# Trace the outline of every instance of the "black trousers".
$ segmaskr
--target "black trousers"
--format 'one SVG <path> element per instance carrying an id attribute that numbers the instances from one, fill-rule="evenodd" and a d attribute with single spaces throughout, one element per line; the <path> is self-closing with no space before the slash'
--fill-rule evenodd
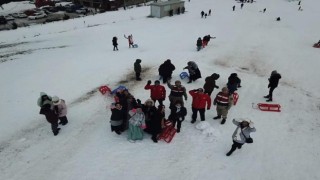
<path id="1" fill-rule="evenodd" d="M 140 79 L 140 72 L 136 72 L 136 80 Z"/>
<path id="2" fill-rule="evenodd" d="M 270 87 L 269 92 L 269 96 L 268 94 L 269 98 L 270 99 L 272 100 L 273 94 L 272 96 L 274 89 L 277 87 Z"/>
<path id="3" fill-rule="evenodd" d="M 59 117 L 60 123 L 60 124 L 64 125 L 68 123 L 68 120 L 66 116 L 62 116 L 64 117 Z"/>
<path id="4" fill-rule="evenodd" d="M 163 100 L 157 99 L 159 100 L 153 99 L 152 99 L 154 102 L 155 105 L 156 101 L 157 101 L 160 103 L 158 104 L 162 106 L 163 104 Z"/>
<path id="5" fill-rule="evenodd" d="M 113 51 L 118 50 L 118 47 L 114 45 L 113 50 Z"/>
<path id="6" fill-rule="evenodd" d="M 52 125 L 51 126 L 52 131 L 54 134 L 58 132 L 58 121 L 53 121 L 55 122 L 48 122 Z"/>
<path id="7" fill-rule="evenodd" d="M 240 149 L 241 148 L 243 144 L 239 143 L 235 141 L 234 140 L 231 148 L 229 152 L 227 153 L 232 154 L 237 148 Z"/>
<path id="8" fill-rule="evenodd" d="M 205 120 L 205 108 L 201 109 L 197 109 L 192 107 L 192 112 L 193 112 L 192 116 L 192 120 L 196 121 L 195 120 L 197 119 L 197 114 L 199 110 L 201 121 L 203 121 Z"/>
<path id="9" fill-rule="evenodd" d="M 214 90 L 210 91 L 206 90 L 205 89 L 204 93 L 207 93 L 210 97 L 211 95 L 213 91 Z"/>
<path id="10" fill-rule="evenodd" d="M 171 79 L 171 76 L 162 76 L 163 83 L 165 83 L 169 80 L 167 79 Z"/>
<path id="11" fill-rule="evenodd" d="M 174 120 L 173 122 L 173 126 L 174 128 L 177 123 L 177 130 L 180 130 L 181 128 L 182 121 L 178 120 Z"/>

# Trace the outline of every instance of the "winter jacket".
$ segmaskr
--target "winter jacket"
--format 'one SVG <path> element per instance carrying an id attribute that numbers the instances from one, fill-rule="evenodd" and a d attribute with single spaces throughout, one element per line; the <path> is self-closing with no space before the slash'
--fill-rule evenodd
<path id="1" fill-rule="evenodd" d="M 138 111 L 137 113 L 135 109 L 132 110 L 131 111 L 130 109 L 129 114 L 131 117 L 129 120 L 129 123 L 134 126 L 145 126 L 145 116 L 143 112 L 139 113 Z"/>
<path id="2" fill-rule="evenodd" d="M 232 74 L 229 76 L 227 86 L 229 90 L 230 94 L 231 94 L 235 91 L 236 91 L 241 82 L 241 81 L 237 76 L 237 75 L 233 73 L 234 74 Z"/>
<path id="3" fill-rule="evenodd" d="M 134 71 L 137 73 L 141 73 L 141 63 L 140 65 L 141 61 L 140 59 L 137 59 L 134 64 Z"/>
<path id="4" fill-rule="evenodd" d="M 148 122 L 150 121 L 155 117 L 157 109 L 156 108 L 154 105 L 154 102 L 150 99 L 148 99 L 142 106 L 142 111 L 143 111 L 145 115 L 145 119 L 147 123 Z M 152 102 L 152 105 L 150 106 L 145 105 L 149 102 Z"/>
<path id="5" fill-rule="evenodd" d="M 189 94 L 193 97 L 192 106 L 193 108 L 198 109 L 205 109 L 207 104 L 207 109 L 210 109 L 211 105 L 211 99 L 209 95 L 204 93 L 201 93 L 201 94 L 196 90 L 193 90 L 189 91 Z"/>
<path id="6" fill-rule="evenodd" d="M 211 92 L 215 89 L 213 88 L 220 88 L 216 85 L 216 81 L 219 77 L 219 75 L 217 74 L 213 74 L 213 75 L 206 77 L 204 86 L 203 87 L 206 92 Z"/>
<path id="7" fill-rule="evenodd" d="M 228 93 L 226 94 L 222 92 L 219 92 L 216 96 L 214 100 L 214 104 L 217 104 L 219 106 L 224 106 L 228 108 L 226 109 L 230 109 L 231 105 L 232 107 L 233 101 L 233 96 L 228 94 Z"/>
<path id="8" fill-rule="evenodd" d="M 250 133 L 252 132 L 256 132 L 256 128 L 255 127 L 251 128 L 250 127 L 246 127 L 241 130 L 240 134 L 238 134 L 239 129 L 241 129 L 240 124 L 240 122 L 239 122 L 234 119 L 233 118 L 233 122 L 237 127 L 234 132 L 232 136 L 232 139 L 237 142 L 241 144 L 242 144 L 246 143 L 246 139 L 250 137 Z M 240 135 L 240 138 L 237 138 L 238 135 Z"/>
<path id="9" fill-rule="evenodd" d="M 175 66 L 169 61 L 165 61 L 164 63 L 160 65 L 159 70 L 158 68 L 159 74 L 160 76 L 169 77 L 171 77 L 174 70 L 175 70 Z"/>
<path id="10" fill-rule="evenodd" d="M 200 37 L 197 41 L 196 45 L 198 46 L 202 46 L 202 41 Z"/>
<path id="11" fill-rule="evenodd" d="M 111 109 L 112 112 L 110 120 L 111 125 L 114 126 L 118 126 L 122 124 L 124 119 L 125 119 L 126 112 L 125 112 L 123 108 L 120 109 L 114 108 Z"/>
<path id="12" fill-rule="evenodd" d="M 171 108 L 171 112 L 169 116 L 169 118 L 170 120 L 175 122 L 178 121 L 184 121 L 185 119 L 186 114 L 187 116 L 187 110 L 186 108 L 182 106 L 179 111 L 177 111 L 177 107 L 176 106 L 172 106 Z"/>
<path id="13" fill-rule="evenodd" d="M 172 85 L 168 82 L 167 84 L 168 86 L 171 90 L 170 95 L 168 96 L 180 97 L 184 96 L 186 100 L 187 98 L 187 96 L 185 87 L 181 85 L 180 86 Z"/>
<path id="14" fill-rule="evenodd" d="M 150 133 L 153 134 L 159 134 L 161 132 L 162 128 L 162 122 L 165 117 L 165 113 L 161 112 L 161 110 L 157 110 L 155 113 L 155 114 L 154 118 L 150 121 L 149 126 L 150 126 L 149 128 L 147 124 L 147 128 L 150 129 Z"/>
<path id="15" fill-rule="evenodd" d="M 188 62 L 188 66 L 187 66 L 183 69 L 188 69 L 189 75 L 190 73 L 190 77 L 193 81 L 194 80 L 201 78 L 201 73 L 196 63 L 192 61 L 190 61 Z"/>
<path id="16" fill-rule="evenodd" d="M 130 45 L 133 44 L 133 37 L 134 36 L 130 35 L 127 37 L 124 35 L 125 38 L 128 39 L 128 42 Z"/>
<path id="17" fill-rule="evenodd" d="M 147 84 L 145 87 L 146 90 L 151 90 L 151 99 L 158 100 L 164 100 L 166 96 L 166 90 L 164 86 L 160 85 L 153 85 Z"/>
<path id="18" fill-rule="evenodd" d="M 59 103 L 58 105 L 54 105 L 54 109 L 56 113 L 56 115 L 57 113 L 59 117 L 63 117 L 67 115 L 67 107 L 65 103 L 65 100 L 61 99 L 60 98 Z"/>
<path id="19" fill-rule="evenodd" d="M 269 83 L 268 87 L 271 87 L 276 88 L 278 85 L 280 78 L 281 80 L 281 75 L 278 73 L 274 73 L 276 74 L 272 74 L 269 79 Z"/>
<path id="20" fill-rule="evenodd" d="M 112 42 L 114 46 L 117 46 L 118 45 L 117 41 L 117 37 L 113 37 Z"/>
<path id="21" fill-rule="evenodd" d="M 40 96 L 37 101 L 37 105 L 41 107 L 46 104 L 48 104 L 52 105 L 52 97 L 47 95 L 46 93 L 42 92 L 40 92 Z M 49 98 L 45 100 L 44 100 L 44 96 L 46 96 Z"/>
<path id="22" fill-rule="evenodd" d="M 46 106 L 42 106 L 40 110 L 40 113 L 39 114 L 45 115 L 46 118 L 49 123 L 57 123 L 58 121 L 58 115 L 53 111 L 55 110 L 52 110 L 50 105 L 44 105 Z"/>

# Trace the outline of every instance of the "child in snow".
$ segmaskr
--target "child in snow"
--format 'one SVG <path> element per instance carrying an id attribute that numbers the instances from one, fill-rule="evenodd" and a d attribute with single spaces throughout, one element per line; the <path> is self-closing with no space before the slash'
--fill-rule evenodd
<path id="1" fill-rule="evenodd" d="M 226 87 L 222 88 L 222 91 L 217 94 L 214 100 L 214 105 L 217 105 L 216 112 L 217 110 L 217 116 L 212 119 L 216 120 L 222 118 L 221 124 L 224 124 L 226 121 L 228 112 L 231 107 L 233 103 L 233 96 L 229 94 L 228 88 Z"/>
<path id="2" fill-rule="evenodd" d="M 131 36 L 130 34 L 127 38 L 125 34 L 124 36 L 127 40 L 128 38 L 129 48 L 133 47 L 133 38 L 132 33 Z"/>
<path id="3" fill-rule="evenodd" d="M 118 48 L 117 45 L 118 47 L 117 38 L 115 35 L 115 38 L 114 36 L 112 40 L 113 46 L 113 51 L 117 50 L 118 52 Z"/>
<path id="4" fill-rule="evenodd" d="M 197 51 L 200 51 L 202 47 L 202 42 L 201 37 L 199 37 L 196 44 L 197 48 Z"/>
<path id="5" fill-rule="evenodd" d="M 54 96 L 52 98 L 53 105 L 53 109 L 54 109 L 56 114 L 57 114 L 60 121 L 59 124 L 63 125 L 63 126 L 67 124 L 68 122 L 68 120 L 66 116 L 67 114 L 67 107 L 65 103 L 65 100 L 61 99 L 58 98 L 60 97 Z"/>
<path id="6" fill-rule="evenodd" d="M 145 116 L 143 112 L 142 111 L 141 107 L 137 107 L 136 109 L 133 109 L 129 111 L 129 115 L 132 117 L 129 120 L 129 126 L 128 137 L 128 141 L 133 142 L 134 142 L 137 140 L 142 140 L 143 138 L 143 129 L 147 128 L 146 127 L 145 122 Z"/>
<path id="7" fill-rule="evenodd" d="M 233 142 L 232 148 L 230 150 L 226 155 L 226 156 L 230 156 L 237 148 L 239 149 L 246 143 L 252 143 L 247 140 L 250 138 L 250 134 L 251 132 L 255 132 L 256 130 L 254 126 L 254 123 L 250 121 L 244 120 L 239 119 L 238 121 L 234 119 L 233 118 L 233 122 L 237 127 L 234 132 L 232 136 Z"/>
<path id="8" fill-rule="evenodd" d="M 134 70 L 136 75 L 136 79 L 137 81 L 141 81 L 140 75 L 141 75 L 142 68 L 141 67 L 141 59 L 136 59 L 135 63 L 134 64 Z"/>
<path id="9" fill-rule="evenodd" d="M 181 132 L 180 131 L 182 122 L 185 120 L 185 116 L 187 115 L 187 109 L 182 105 L 181 101 L 177 100 L 179 101 L 176 101 L 174 106 L 171 107 L 171 112 L 168 118 L 168 119 L 172 121 L 173 125 L 174 128 L 177 123 L 177 133 Z"/>
<path id="10" fill-rule="evenodd" d="M 120 103 L 116 103 L 110 107 L 112 112 L 110 120 L 111 127 L 111 131 L 115 131 L 116 133 L 116 134 L 120 135 L 122 130 L 123 130 L 123 121 L 125 120 L 126 116 L 125 117 L 126 113 L 124 109 L 123 109 Z"/>

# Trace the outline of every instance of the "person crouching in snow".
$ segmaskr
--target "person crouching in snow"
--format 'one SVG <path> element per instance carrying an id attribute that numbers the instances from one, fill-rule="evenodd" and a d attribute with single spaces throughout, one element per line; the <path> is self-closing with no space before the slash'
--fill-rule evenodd
<path id="1" fill-rule="evenodd" d="M 207 110 L 210 110 L 211 104 L 211 99 L 209 95 L 204 93 L 204 91 L 202 88 L 198 88 L 200 89 L 197 89 L 189 91 L 189 93 L 192 97 L 193 98 L 192 103 L 192 110 L 193 114 L 192 115 L 192 119 L 191 123 L 195 123 L 195 122 L 197 118 L 197 114 L 199 110 L 201 121 L 205 121 L 205 110 L 207 105 Z"/>
<path id="2" fill-rule="evenodd" d="M 125 34 L 124 36 L 127 40 L 128 38 L 129 48 L 133 47 L 133 38 L 132 33 L 131 36 L 130 34 L 127 38 Z"/>
<path id="3" fill-rule="evenodd" d="M 154 85 L 151 85 L 151 80 L 148 80 L 147 85 L 143 88 L 146 90 L 150 90 L 151 92 L 151 98 L 154 102 L 154 104 L 157 100 L 161 106 L 162 104 L 163 106 L 163 101 L 165 100 L 166 94 L 166 90 L 164 86 L 160 85 L 160 81 L 158 80 L 156 80 Z"/>
<path id="4" fill-rule="evenodd" d="M 141 107 L 138 106 L 136 109 L 133 109 L 129 111 L 129 115 L 132 117 L 129 120 L 129 126 L 128 137 L 128 141 L 133 142 L 134 142 L 137 140 L 142 140 L 143 138 L 144 133 L 143 130 L 144 129 L 146 128 L 145 120 L 145 116 L 141 108 Z"/>
<path id="5" fill-rule="evenodd" d="M 222 118 L 221 117 L 223 118 L 221 122 L 221 124 L 224 124 L 226 121 L 228 112 L 231 107 L 233 103 L 233 96 L 228 94 L 230 93 L 229 92 L 227 87 L 222 88 L 222 91 L 217 94 L 214 100 L 214 105 L 217 105 L 217 109 L 216 107 L 217 112 L 217 116 L 212 119 L 216 119 L 215 120 Z"/>
<path id="6" fill-rule="evenodd" d="M 193 61 L 189 61 L 187 64 L 187 66 L 182 69 L 188 69 L 189 75 L 189 82 L 187 83 L 192 83 L 190 82 L 195 81 L 200 78 L 201 78 L 201 73 L 199 69 L 197 64 Z"/>
<path id="7" fill-rule="evenodd" d="M 55 111 L 51 109 L 52 107 L 52 105 L 50 104 L 46 104 L 42 106 L 40 110 L 40 114 L 45 115 L 45 116 L 47 120 L 51 125 L 52 133 L 53 131 L 54 136 L 58 135 L 60 128 L 58 128 L 58 115 L 54 112 Z"/>
<path id="8" fill-rule="evenodd" d="M 54 109 L 56 114 L 57 114 L 60 121 L 59 124 L 63 125 L 63 126 L 67 124 L 68 122 L 68 120 L 66 116 L 67 114 L 67 107 L 65 103 L 65 100 L 61 99 L 58 98 L 60 97 L 54 96 L 52 98 L 53 105 L 53 109 Z"/>
<path id="9" fill-rule="evenodd" d="M 173 125 L 174 128 L 177 123 L 177 133 L 179 133 L 181 128 L 182 121 L 186 120 L 185 119 L 186 114 L 187 116 L 187 110 L 186 108 L 182 106 L 182 101 L 181 103 L 178 99 L 175 103 L 175 105 L 171 107 L 171 112 L 168 118 L 168 119 L 172 121 Z"/>
<path id="10" fill-rule="evenodd" d="M 123 123 L 126 117 L 126 113 L 125 109 L 123 109 L 120 103 L 116 103 L 110 107 L 112 112 L 110 120 L 111 127 L 111 131 L 115 131 L 116 134 L 120 135 L 122 130 L 123 130 Z"/>
<path id="11" fill-rule="evenodd" d="M 234 119 L 233 118 L 233 122 L 237 127 L 234 132 L 232 136 L 233 142 L 232 148 L 230 150 L 226 155 L 226 156 L 230 156 L 237 148 L 240 149 L 247 141 L 247 143 L 251 143 L 253 142 L 248 142 L 249 137 L 250 139 L 250 134 L 251 132 L 255 132 L 256 130 L 254 126 L 254 123 L 250 121 L 242 120 L 240 122 Z"/>

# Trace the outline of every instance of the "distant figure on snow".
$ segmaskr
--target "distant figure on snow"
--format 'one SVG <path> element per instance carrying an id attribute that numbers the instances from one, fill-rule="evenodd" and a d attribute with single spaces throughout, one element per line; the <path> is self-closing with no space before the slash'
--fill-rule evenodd
<path id="1" fill-rule="evenodd" d="M 279 17 L 277 17 L 276 21 L 280 21 L 282 19 Z"/>
<path id="2" fill-rule="evenodd" d="M 201 11 L 201 17 L 202 19 L 205 13 L 203 12 L 205 11 Z"/>
<path id="3" fill-rule="evenodd" d="M 266 8 L 264 8 L 263 13 L 267 12 L 266 11 Z"/>
<path id="4" fill-rule="evenodd" d="M 301 1 L 299 1 L 298 3 L 299 7 L 301 5 Z"/>
<path id="5" fill-rule="evenodd" d="M 207 13 L 205 13 L 205 18 L 207 18 Z"/>
<path id="6" fill-rule="evenodd" d="M 231 7 L 233 8 L 233 11 L 235 11 L 235 6 Z"/>
<path id="7" fill-rule="evenodd" d="M 132 33 L 131 36 L 130 34 L 127 38 L 125 34 L 124 36 L 127 40 L 128 39 L 129 48 L 133 47 L 133 38 Z"/>
<path id="8" fill-rule="evenodd" d="M 137 82 L 138 81 L 141 81 L 140 75 L 141 75 L 142 68 L 141 67 L 141 59 L 136 59 L 135 63 L 134 64 L 134 69 L 136 77 Z"/>
<path id="9" fill-rule="evenodd" d="M 209 35 L 207 35 L 203 37 L 202 45 L 203 43 L 202 47 L 203 45 L 203 48 L 209 44 L 207 43 L 211 40 L 209 39 L 214 39 L 217 37 L 212 37 Z"/>
<path id="10" fill-rule="evenodd" d="M 244 120 L 240 120 L 242 119 L 237 120 L 233 119 L 233 122 L 237 127 L 234 132 L 232 136 L 233 142 L 232 148 L 230 150 L 226 155 L 226 156 L 230 156 L 237 148 L 240 149 L 246 143 L 251 143 L 253 142 L 247 139 L 251 139 L 250 137 L 250 133 L 252 132 L 256 132 L 256 130 L 254 126 L 254 123 L 249 120 L 250 121 Z"/>
<path id="11" fill-rule="evenodd" d="M 196 44 L 197 47 L 197 51 L 200 51 L 202 47 L 203 43 L 201 37 L 199 37 Z"/>
<path id="12" fill-rule="evenodd" d="M 274 89 L 278 86 L 279 80 L 281 79 L 281 75 L 275 70 L 274 71 L 273 70 L 269 79 L 268 79 L 269 81 L 268 88 L 270 88 L 269 90 L 269 94 L 266 96 L 263 97 L 268 99 L 265 101 L 269 102 L 273 100 L 273 93 Z"/>
<path id="13" fill-rule="evenodd" d="M 243 8 L 244 4 L 242 2 L 241 6 L 241 10 Z"/>
<path id="14" fill-rule="evenodd" d="M 209 9 L 208 16 L 211 16 L 211 9 Z"/>
<path id="15" fill-rule="evenodd" d="M 112 40 L 113 46 L 113 51 L 117 50 L 118 52 L 118 45 L 117 40 L 118 40 L 116 36 L 115 37 L 114 36 Z"/>

